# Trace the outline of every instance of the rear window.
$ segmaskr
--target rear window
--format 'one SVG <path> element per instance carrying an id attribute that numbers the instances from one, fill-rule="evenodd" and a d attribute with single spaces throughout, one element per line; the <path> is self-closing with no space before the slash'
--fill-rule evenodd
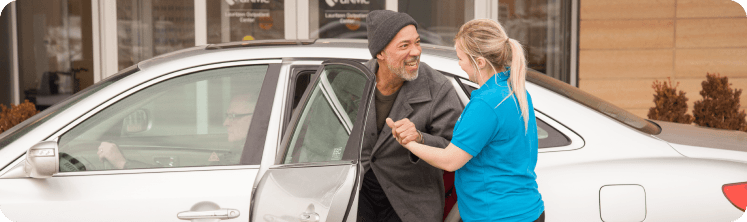
<path id="1" fill-rule="evenodd" d="M 614 119 L 622 123 L 647 134 L 656 135 L 660 133 L 661 129 L 656 125 L 627 111 L 594 96 L 568 84 L 534 71 L 527 71 L 527 81 L 536 84 L 554 92 L 564 96 L 584 105 Z"/>

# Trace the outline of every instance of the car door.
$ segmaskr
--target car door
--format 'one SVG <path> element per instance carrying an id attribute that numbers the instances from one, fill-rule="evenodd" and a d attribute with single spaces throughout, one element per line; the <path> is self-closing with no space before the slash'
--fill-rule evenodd
<path id="1" fill-rule="evenodd" d="M 355 221 L 356 199 L 359 187 L 360 168 L 359 161 L 365 120 L 375 84 L 375 77 L 366 67 L 357 62 L 342 60 L 328 60 L 323 63 L 314 76 L 291 120 L 288 130 L 283 139 L 275 165 L 270 167 L 259 182 L 253 202 L 252 221 Z"/>
<path id="2" fill-rule="evenodd" d="M 252 190 L 259 168 L 265 143 L 274 145 L 278 141 L 265 141 L 280 65 L 278 61 L 247 61 L 208 65 L 170 73 L 142 83 L 112 98 L 53 135 L 50 140 L 58 142 L 60 172 L 47 179 L 17 178 L 0 178 L 0 207 L 5 216 L 14 221 L 178 221 L 194 219 L 235 219 L 248 222 Z M 125 165 L 118 164 L 115 156 L 125 157 Z"/>

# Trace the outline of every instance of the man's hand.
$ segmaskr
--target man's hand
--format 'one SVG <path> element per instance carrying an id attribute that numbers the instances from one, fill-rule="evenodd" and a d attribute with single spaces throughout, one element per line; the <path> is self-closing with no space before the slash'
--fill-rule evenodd
<path id="1" fill-rule="evenodd" d="M 405 118 L 395 122 L 391 118 L 387 118 L 386 121 L 387 125 L 392 129 L 392 133 L 394 137 L 399 143 L 403 145 L 407 144 L 411 142 L 422 143 L 422 137 L 416 128 L 414 124 L 409 119 Z"/>
<path id="2" fill-rule="evenodd" d="M 113 143 L 106 142 L 102 142 L 98 149 L 97 153 L 101 162 L 105 160 L 109 161 L 115 168 L 119 169 L 123 169 L 126 162 L 126 160 L 123 156 L 117 145 Z"/>

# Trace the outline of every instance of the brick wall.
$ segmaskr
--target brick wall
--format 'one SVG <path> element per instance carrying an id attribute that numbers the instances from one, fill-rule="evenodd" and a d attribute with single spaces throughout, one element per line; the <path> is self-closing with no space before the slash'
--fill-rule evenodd
<path id="1" fill-rule="evenodd" d="M 649 108 L 653 106 L 653 90 L 651 86 L 654 80 L 665 80 L 670 76 L 674 82 L 680 82 L 680 89 L 687 93 L 690 114 L 694 102 L 702 98 L 699 93 L 707 72 L 728 76 L 733 88 L 743 89 L 741 100 L 741 109 L 747 109 L 747 18 L 744 9 L 737 3 L 730 0 L 580 0 L 579 39 L 579 87 L 584 90 L 642 117 L 646 117 Z"/>

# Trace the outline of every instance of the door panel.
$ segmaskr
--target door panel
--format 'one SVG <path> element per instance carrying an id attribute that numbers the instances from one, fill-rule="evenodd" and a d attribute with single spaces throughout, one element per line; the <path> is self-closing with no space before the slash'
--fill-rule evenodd
<path id="1" fill-rule="evenodd" d="M 301 214 L 312 206 L 314 213 L 318 214 L 320 221 L 342 221 L 355 184 L 357 165 L 348 163 L 342 165 L 321 167 L 281 168 L 268 170 L 258 187 L 257 193 L 262 196 L 267 196 L 272 198 L 260 198 L 254 204 L 254 211 L 258 214 L 253 216 L 254 221 L 301 221 Z"/>
<path id="2" fill-rule="evenodd" d="M 365 67 L 356 61 L 325 61 L 312 80 L 292 118 L 290 127 L 281 144 L 282 154 L 277 161 L 264 175 L 258 185 L 252 212 L 252 221 L 344 221 L 350 214 L 357 193 L 360 173 L 359 158 L 363 133 L 362 129 L 367 113 L 360 110 L 367 110 L 372 97 L 375 76 Z"/>
<path id="3" fill-rule="evenodd" d="M 6 204 L 0 203 L 0 210 L 12 221 L 169 221 L 178 222 L 177 213 L 189 210 L 194 204 L 204 201 L 210 201 L 217 204 L 222 208 L 238 209 L 240 214 L 236 221 L 249 221 L 249 209 L 250 191 L 259 167 L 241 166 L 244 168 L 228 167 L 219 167 L 222 169 L 207 169 L 200 171 L 157 173 L 141 173 L 53 177 L 45 179 L 3 179 L 0 194 Z"/>

